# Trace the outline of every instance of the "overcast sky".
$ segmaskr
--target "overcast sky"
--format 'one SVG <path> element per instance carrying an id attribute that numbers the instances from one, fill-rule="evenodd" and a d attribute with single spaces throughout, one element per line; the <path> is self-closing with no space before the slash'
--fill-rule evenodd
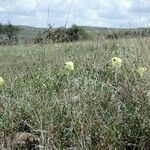
<path id="1" fill-rule="evenodd" d="M 39 27 L 43 27 L 47 26 L 48 11 L 48 7 L 50 4 L 49 11 L 49 22 L 54 26 L 64 26 L 68 14 L 69 13 L 67 26 L 71 26 L 74 23 L 78 25 L 98 26 L 103 27 L 144 27 L 142 26 L 150 27 L 150 0 L 0 0 L 0 22 L 5 23 L 10 20 L 13 24 L 20 25 L 26 25 Z"/>

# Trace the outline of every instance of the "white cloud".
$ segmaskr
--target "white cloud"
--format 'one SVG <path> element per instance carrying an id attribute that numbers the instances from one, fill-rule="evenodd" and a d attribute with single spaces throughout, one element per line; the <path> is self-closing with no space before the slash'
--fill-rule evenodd
<path id="1" fill-rule="evenodd" d="M 68 22 L 68 26 L 74 23 L 82 25 L 102 26 L 121 27 L 119 26 L 126 27 L 131 26 L 135 27 L 142 26 L 150 26 L 150 22 L 148 21 L 150 18 L 150 1 L 146 0 L 81 0 L 26 0 L 0 0 L 0 21 L 5 22 L 9 20 L 16 24 L 23 24 L 35 26 L 45 26 L 47 21 L 47 16 L 48 6 L 50 3 L 50 16 L 49 21 L 57 26 L 61 26 L 65 24 L 70 5 L 71 9 Z M 71 4 L 72 1 L 72 5 L 69 4 Z"/>
<path id="2" fill-rule="evenodd" d="M 3 13 L 7 11 L 7 9 L 5 8 L 1 8 L 0 6 L 0 12 Z"/>

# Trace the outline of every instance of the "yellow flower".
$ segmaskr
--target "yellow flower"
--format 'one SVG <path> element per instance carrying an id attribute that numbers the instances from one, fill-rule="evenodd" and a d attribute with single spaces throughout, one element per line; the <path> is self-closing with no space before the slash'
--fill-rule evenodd
<path id="1" fill-rule="evenodd" d="M 0 78 L 0 86 L 4 84 L 5 82 L 3 78 L 1 76 Z"/>
<path id="2" fill-rule="evenodd" d="M 120 66 L 122 63 L 122 59 L 117 57 L 114 57 L 110 60 L 112 60 L 112 66 Z"/>
<path id="3" fill-rule="evenodd" d="M 148 70 L 147 69 L 146 67 L 139 67 L 137 70 L 137 71 L 141 78 L 142 76 L 143 78 L 144 73 Z"/>
<path id="4" fill-rule="evenodd" d="M 74 70 L 74 66 L 73 62 L 65 62 L 65 64 L 64 68 L 70 71 Z"/>

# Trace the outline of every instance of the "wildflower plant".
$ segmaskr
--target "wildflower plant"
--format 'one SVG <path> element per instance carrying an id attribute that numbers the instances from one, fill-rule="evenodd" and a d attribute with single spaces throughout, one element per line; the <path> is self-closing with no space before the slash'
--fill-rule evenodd
<path id="1" fill-rule="evenodd" d="M 138 73 L 140 77 L 143 77 L 145 73 L 147 70 L 147 68 L 145 67 L 140 67 L 137 69 L 137 73 Z"/>

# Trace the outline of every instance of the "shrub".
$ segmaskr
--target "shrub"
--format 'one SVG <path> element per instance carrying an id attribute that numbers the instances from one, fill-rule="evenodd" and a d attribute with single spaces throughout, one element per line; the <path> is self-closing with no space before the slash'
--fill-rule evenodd
<path id="1" fill-rule="evenodd" d="M 54 29 L 52 29 L 52 27 L 49 28 L 43 32 L 38 34 L 37 37 L 34 38 L 34 43 L 44 43 L 48 41 L 52 41 L 53 43 L 64 42 L 69 42 L 83 40 L 88 38 L 88 34 L 86 32 L 83 28 L 76 25 L 74 25 L 70 28 L 61 27 Z"/>
<path id="2" fill-rule="evenodd" d="M 11 45 L 12 44 L 17 44 L 18 42 L 18 32 L 20 31 L 19 27 L 12 25 L 9 21 L 8 24 L 2 25 L 4 24 L 0 24 L 0 44 L 6 45 L 7 44 Z"/>

